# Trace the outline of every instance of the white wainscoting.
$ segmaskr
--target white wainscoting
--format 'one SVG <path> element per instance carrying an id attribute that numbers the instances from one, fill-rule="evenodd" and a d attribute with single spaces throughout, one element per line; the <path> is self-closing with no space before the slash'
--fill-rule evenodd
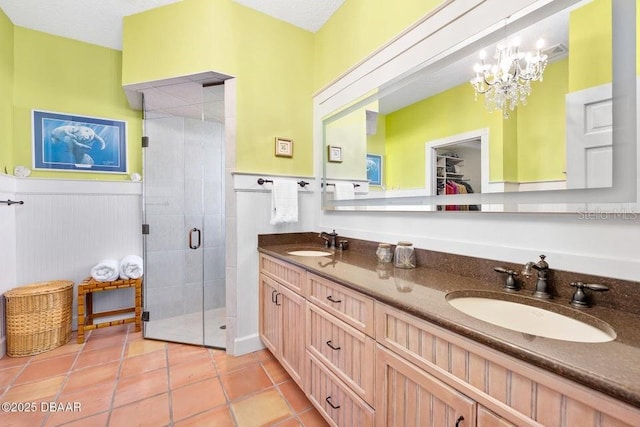
<path id="1" fill-rule="evenodd" d="M 129 254 L 142 255 L 141 214 L 141 183 L 46 179 L 2 177 L 0 181 L 0 198 L 7 196 L 24 201 L 23 205 L 13 205 L 10 213 L 7 207 L 0 206 L 0 237 L 3 243 L 0 252 L 0 266 L 3 272 L 0 284 L 1 291 L 36 282 L 60 279 L 72 280 L 76 285 L 90 274 L 90 268 L 103 258 L 120 258 Z M 108 310 L 130 305 L 133 299 L 127 289 L 96 295 L 95 310 Z M 74 296 L 73 324 L 75 330 L 77 322 Z M 6 193 L 3 189 L 14 185 L 15 193 Z"/>
<path id="2" fill-rule="evenodd" d="M 313 196 L 318 193 L 319 183 L 311 177 L 302 177 L 244 174 L 233 174 L 237 211 L 237 219 L 235 232 L 227 233 L 227 246 L 237 248 L 237 267 L 235 276 L 236 286 L 227 285 L 227 328 L 232 327 L 235 333 L 233 348 L 228 348 L 233 354 L 238 355 L 264 348 L 258 334 L 258 265 L 257 238 L 258 234 L 302 232 L 314 230 L 320 205 Z M 267 179 L 282 178 L 307 181 L 309 185 L 299 189 L 299 222 L 290 224 L 270 225 L 271 195 L 270 182 L 261 186 L 256 183 L 259 178 Z"/>

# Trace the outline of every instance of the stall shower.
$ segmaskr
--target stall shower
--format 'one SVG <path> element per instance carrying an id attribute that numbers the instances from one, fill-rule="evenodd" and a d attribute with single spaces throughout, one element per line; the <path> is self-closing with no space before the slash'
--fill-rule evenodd
<path id="1" fill-rule="evenodd" d="M 224 348 L 226 343 L 225 324 L 225 275 L 224 118 L 224 83 L 205 84 L 187 79 L 142 89 L 144 114 L 143 163 L 143 227 L 145 262 L 144 311 L 144 338 Z"/>

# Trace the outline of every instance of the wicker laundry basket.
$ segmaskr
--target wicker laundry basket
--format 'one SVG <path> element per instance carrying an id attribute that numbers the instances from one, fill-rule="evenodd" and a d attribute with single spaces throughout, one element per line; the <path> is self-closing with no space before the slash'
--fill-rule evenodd
<path id="1" fill-rule="evenodd" d="M 4 293 L 6 301 L 6 320 L 7 354 L 12 357 L 33 355 L 49 351 L 66 343 L 71 339 L 73 290 L 74 282 L 66 280 L 41 282 L 12 289 Z"/>

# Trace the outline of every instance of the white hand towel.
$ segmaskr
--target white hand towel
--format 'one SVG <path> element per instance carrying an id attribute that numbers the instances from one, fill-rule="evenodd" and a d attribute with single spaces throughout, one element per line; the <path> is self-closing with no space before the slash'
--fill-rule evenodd
<path id="1" fill-rule="evenodd" d="M 355 198 L 355 191 L 354 187 L 352 183 L 344 182 L 336 182 L 335 185 L 334 196 L 334 200 L 349 200 Z"/>
<path id="2" fill-rule="evenodd" d="M 96 280 L 102 282 L 117 280 L 119 276 L 119 265 L 118 260 L 114 259 L 104 259 L 91 268 L 91 276 Z"/>
<path id="3" fill-rule="evenodd" d="M 292 180 L 282 180 L 274 179 L 272 187 L 271 219 L 270 224 L 274 225 L 286 223 L 294 223 L 298 221 L 298 197 L 297 182 Z"/>
<path id="4" fill-rule="evenodd" d="M 143 276 L 143 259 L 136 255 L 128 255 L 121 259 L 119 265 L 119 274 L 121 279 L 137 279 Z"/>

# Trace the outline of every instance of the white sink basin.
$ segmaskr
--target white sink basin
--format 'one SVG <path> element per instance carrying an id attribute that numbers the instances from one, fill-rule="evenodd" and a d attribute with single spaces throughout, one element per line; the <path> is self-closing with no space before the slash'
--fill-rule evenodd
<path id="1" fill-rule="evenodd" d="M 326 256 L 331 255 L 331 252 L 315 250 L 296 250 L 298 251 L 294 251 L 286 252 L 290 255 L 298 256 L 311 257 Z"/>
<path id="2" fill-rule="evenodd" d="M 609 342 L 616 338 L 616 334 L 611 327 L 600 328 L 570 317 L 540 308 L 514 302 L 484 297 L 470 296 L 450 297 L 451 293 L 447 298 L 449 304 L 466 314 L 483 321 L 508 329 L 536 336 L 574 342 L 593 343 Z"/>

